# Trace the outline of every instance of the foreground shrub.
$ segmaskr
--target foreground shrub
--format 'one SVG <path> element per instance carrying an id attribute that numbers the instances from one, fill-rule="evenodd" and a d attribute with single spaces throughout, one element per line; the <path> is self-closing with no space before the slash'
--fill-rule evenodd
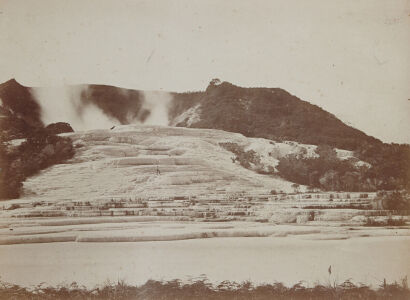
<path id="1" fill-rule="evenodd" d="M 286 287 L 282 283 L 266 284 L 255 286 L 250 282 L 237 283 L 228 281 L 224 281 L 215 287 L 204 279 L 192 282 L 183 283 L 179 280 L 163 281 L 150 280 L 140 286 L 131 286 L 121 281 L 115 284 L 111 283 L 92 289 L 81 287 L 74 283 L 70 285 L 53 287 L 45 287 L 41 285 L 29 289 L 14 285 L 0 282 L 0 299 L 188 299 L 312 299 L 399 299 L 409 299 L 410 293 L 407 284 L 407 279 L 403 280 L 402 284 L 389 284 L 383 283 L 376 291 L 364 285 L 355 285 L 350 280 L 338 285 L 317 285 L 313 287 L 305 287 L 301 282 L 291 287 Z"/>

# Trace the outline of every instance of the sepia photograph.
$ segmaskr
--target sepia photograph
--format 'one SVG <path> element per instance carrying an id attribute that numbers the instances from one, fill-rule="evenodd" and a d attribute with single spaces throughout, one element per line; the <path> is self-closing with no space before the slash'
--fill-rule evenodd
<path id="1" fill-rule="evenodd" d="M 409 299 L 410 249 L 410 0 L 0 0 L 0 299 L 142 299 L 146 300 L 235 299 L 366 299 Z"/>

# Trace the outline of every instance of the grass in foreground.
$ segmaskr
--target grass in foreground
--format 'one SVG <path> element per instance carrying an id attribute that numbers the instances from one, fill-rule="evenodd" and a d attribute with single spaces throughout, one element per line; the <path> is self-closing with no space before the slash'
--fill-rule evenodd
<path id="1" fill-rule="evenodd" d="M 44 287 L 40 285 L 30 289 L 11 284 L 0 282 L 0 299 L 239 299 L 347 299 L 410 299 L 410 291 L 407 287 L 407 277 L 402 283 L 384 284 L 376 290 L 364 285 L 356 285 L 349 281 L 336 285 L 317 285 L 313 287 L 305 287 L 301 282 L 289 288 L 280 283 L 266 284 L 255 286 L 251 282 L 237 283 L 225 281 L 215 286 L 204 280 L 187 283 L 183 283 L 179 280 L 165 281 L 148 280 L 144 285 L 138 286 L 129 285 L 123 282 L 114 283 L 107 283 L 103 286 L 92 289 L 81 287 L 74 283 L 70 285 L 53 287 Z"/>

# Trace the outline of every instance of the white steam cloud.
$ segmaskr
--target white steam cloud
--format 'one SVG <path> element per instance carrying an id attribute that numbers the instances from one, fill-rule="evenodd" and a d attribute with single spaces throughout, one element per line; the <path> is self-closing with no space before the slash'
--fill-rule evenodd
<path id="1" fill-rule="evenodd" d="M 79 86 L 56 87 L 38 88 L 32 89 L 32 93 L 37 100 L 42 110 L 42 122 L 47 125 L 51 123 L 60 122 L 67 122 L 72 126 L 74 130 L 87 130 L 104 128 L 108 128 L 119 123 L 118 121 L 108 117 L 103 111 L 93 104 L 83 104 L 81 98 L 82 93 L 87 91 L 87 85 L 83 85 Z"/>
<path id="2" fill-rule="evenodd" d="M 88 91 L 88 85 L 79 85 L 77 86 L 55 87 L 47 87 L 33 88 L 31 92 L 38 102 L 42 111 L 41 117 L 44 124 L 46 125 L 57 122 L 67 122 L 77 131 L 109 128 L 115 125 L 120 125 L 119 121 L 109 116 L 93 103 L 84 103 L 81 96 L 85 96 Z M 142 108 L 137 117 L 130 111 L 126 118 L 129 123 L 166 126 L 169 124 L 168 112 L 168 108 L 173 96 L 170 93 L 159 91 L 144 91 Z M 142 123 L 139 119 L 144 110 L 148 110 L 150 113 L 146 119 Z M 119 89 L 120 93 L 127 93 L 125 90 Z"/>
<path id="3" fill-rule="evenodd" d="M 143 106 L 142 108 L 150 111 L 150 114 L 144 122 L 144 124 L 149 125 L 156 125 L 167 126 L 169 123 L 168 112 L 168 108 L 170 103 L 172 99 L 172 95 L 170 93 L 159 91 L 143 91 L 144 99 Z"/>

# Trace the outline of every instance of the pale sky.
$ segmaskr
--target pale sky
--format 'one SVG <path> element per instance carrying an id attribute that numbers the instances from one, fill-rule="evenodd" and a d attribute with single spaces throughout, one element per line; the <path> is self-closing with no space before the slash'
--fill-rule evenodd
<path id="1" fill-rule="evenodd" d="M 240 86 L 253 87 L 281 87 L 302 99 L 321 106 L 347 123 L 387 142 L 410 142 L 410 0 L 265 0 L 226 0 L 142 1 L 68 0 L 58 1 L 0 0 L 0 82 L 14 77 L 22 84 L 30 86 L 60 86 L 66 84 L 86 83 L 107 84 L 137 89 L 181 91 L 204 90 L 211 79 L 216 77 Z"/>

